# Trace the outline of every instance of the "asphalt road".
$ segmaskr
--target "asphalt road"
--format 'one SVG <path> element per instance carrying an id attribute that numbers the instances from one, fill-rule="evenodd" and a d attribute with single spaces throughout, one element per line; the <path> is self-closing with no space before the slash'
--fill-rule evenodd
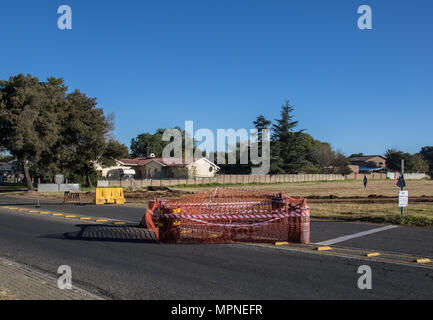
<path id="1" fill-rule="evenodd" d="M 126 221 L 139 222 L 143 216 L 145 212 L 144 208 L 120 206 L 114 205 L 99 206 L 93 205 L 63 205 L 61 200 L 56 201 L 41 199 L 40 203 L 41 207 L 40 209 L 55 212 L 59 211 L 60 212 L 70 214 L 90 215 L 93 217 L 97 217 L 115 219 L 120 219 Z M 36 200 L 13 197 L 0 194 L 0 206 L 14 206 L 20 208 L 24 208 L 35 209 L 37 204 Z"/>
<path id="2" fill-rule="evenodd" d="M 76 221 L 37 215 L 32 215 L 0 209 L 0 256 L 32 267 L 40 271 L 56 276 L 57 268 L 61 265 L 70 265 L 73 273 L 73 283 L 96 294 L 109 298 L 122 299 L 327 299 L 433 299 L 433 269 L 429 268 L 313 254 L 245 244 L 227 245 L 163 245 L 155 243 L 148 231 L 125 227 L 103 226 L 95 224 L 80 224 Z M 340 245 L 366 248 L 385 249 L 396 252 L 420 254 L 432 256 L 433 229 L 399 228 L 348 241 Z M 91 206 L 79 207 L 59 206 L 48 210 L 120 219 L 119 214 L 127 220 L 139 221 L 144 213 L 142 209 Z M 312 227 L 312 241 L 317 242 L 376 228 L 372 225 L 347 223 L 313 222 Z M 369 264 L 373 271 L 373 290 L 358 290 L 358 266 Z M 24 205 L 21 200 L 0 196 L 0 205 Z"/>

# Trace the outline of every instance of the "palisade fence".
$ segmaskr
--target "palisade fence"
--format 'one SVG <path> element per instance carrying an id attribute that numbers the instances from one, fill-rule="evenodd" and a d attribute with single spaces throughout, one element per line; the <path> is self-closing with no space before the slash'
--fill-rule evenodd
<path id="1" fill-rule="evenodd" d="M 213 184 L 214 183 L 225 185 L 226 184 L 244 184 L 261 183 L 265 184 L 278 183 L 309 182 L 332 181 L 357 180 L 364 180 L 364 174 L 353 174 L 348 175 L 334 174 L 295 174 L 273 175 L 218 175 L 212 178 L 204 178 L 174 179 L 141 179 L 118 181 L 120 180 L 112 180 L 98 181 L 98 187 L 129 187 L 136 189 L 154 186 L 157 187 L 168 186 L 191 185 Z M 371 180 L 383 180 L 387 179 L 386 173 L 373 173 L 365 175 Z"/>

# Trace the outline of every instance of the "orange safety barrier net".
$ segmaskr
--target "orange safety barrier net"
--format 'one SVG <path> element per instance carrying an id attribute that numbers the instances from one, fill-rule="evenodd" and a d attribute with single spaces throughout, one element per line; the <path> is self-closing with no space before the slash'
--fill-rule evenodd
<path id="1" fill-rule="evenodd" d="M 218 188 L 181 198 L 167 200 L 157 199 L 150 202 L 141 224 L 146 226 L 156 234 L 157 239 L 164 243 L 223 243 L 246 242 L 269 242 L 286 241 L 304 243 L 310 243 L 310 211 L 306 199 L 291 197 L 284 194 L 258 191 L 227 188 Z"/>

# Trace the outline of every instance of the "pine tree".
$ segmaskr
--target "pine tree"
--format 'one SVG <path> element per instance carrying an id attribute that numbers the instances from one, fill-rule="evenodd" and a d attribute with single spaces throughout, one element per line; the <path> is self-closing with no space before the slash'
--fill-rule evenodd
<path id="1" fill-rule="evenodd" d="M 257 140 L 259 144 L 261 144 L 263 140 L 263 130 L 268 129 L 272 123 L 272 122 L 268 120 L 262 115 L 261 115 L 257 117 L 256 121 L 253 122 L 254 125 L 257 130 Z"/>
<path id="2" fill-rule="evenodd" d="M 271 147 L 271 173 L 276 174 L 288 173 L 292 174 L 301 172 L 306 163 L 305 158 L 305 150 L 303 134 L 303 130 L 299 131 L 295 131 L 295 129 L 298 125 L 298 121 L 294 121 L 292 114 L 294 109 L 287 100 L 286 105 L 282 105 L 281 118 L 276 120 L 276 122 L 273 126 L 273 133 L 271 139 L 272 142 Z"/>

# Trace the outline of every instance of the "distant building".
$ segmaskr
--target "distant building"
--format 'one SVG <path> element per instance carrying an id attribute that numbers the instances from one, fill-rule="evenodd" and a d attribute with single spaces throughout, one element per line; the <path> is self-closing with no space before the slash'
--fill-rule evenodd
<path id="1" fill-rule="evenodd" d="M 121 161 L 115 160 L 116 164 L 112 166 L 108 167 L 104 167 L 99 164 L 100 163 L 95 163 L 95 169 L 101 173 L 101 177 L 104 179 L 111 179 L 116 180 L 124 178 L 130 178 L 130 177 L 135 175 L 135 171 L 130 169 L 131 168 L 124 165 Z"/>
<path id="2" fill-rule="evenodd" d="M 349 165 L 349 167 L 352 171 L 352 172 L 357 174 L 357 173 L 361 172 L 359 171 L 360 169 L 361 168 L 357 165 Z"/>
<path id="3" fill-rule="evenodd" d="M 350 166 L 355 173 L 360 173 L 379 172 L 383 172 L 387 170 L 386 162 L 385 158 L 379 155 L 373 155 L 369 156 L 360 156 L 352 157 L 348 159 L 350 162 Z"/>
<path id="4" fill-rule="evenodd" d="M 0 162 L 0 183 L 18 183 L 23 181 L 24 177 L 24 176 L 21 171 L 17 171 L 15 170 L 16 166 L 16 162 L 15 161 L 11 161 L 9 162 Z"/>
<path id="5" fill-rule="evenodd" d="M 202 158 L 191 163 L 187 164 L 182 160 L 170 163 L 166 162 L 163 158 L 151 157 L 146 158 L 124 159 L 119 160 L 123 165 L 135 170 L 136 174 L 135 179 L 168 179 L 205 178 L 209 178 L 214 177 L 220 168 L 211 161 L 205 158 Z"/>
<path id="6" fill-rule="evenodd" d="M 12 162 L 7 163 L 5 162 L 0 162 L 0 175 L 12 174 L 14 173 L 13 166 Z"/>

